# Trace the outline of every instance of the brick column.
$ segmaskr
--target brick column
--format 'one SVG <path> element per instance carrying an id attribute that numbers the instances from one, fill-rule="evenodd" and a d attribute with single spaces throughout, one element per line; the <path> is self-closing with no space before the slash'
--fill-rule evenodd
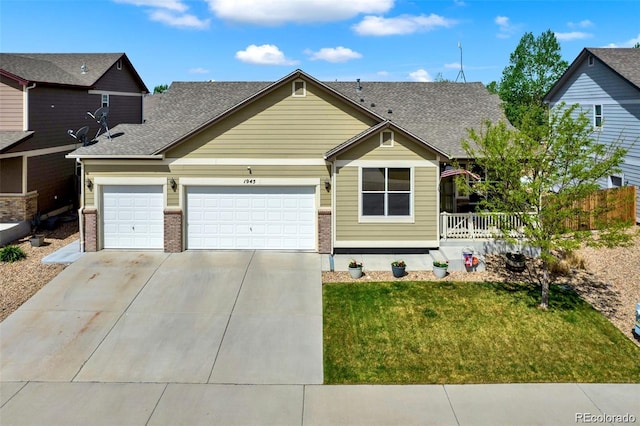
<path id="1" fill-rule="evenodd" d="M 182 209 L 164 209 L 164 251 L 168 253 L 175 253 L 183 251 L 182 224 Z"/>
<path id="2" fill-rule="evenodd" d="M 332 249 L 332 213 L 330 208 L 322 208 L 318 210 L 318 249 L 319 253 L 324 254 L 331 253 Z"/>
<path id="3" fill-rule="evenodd" d="M 93 208 L 86 208 L 83 210 L 84 230 L 84 252 L 96 252 L 98 249 L 98 237 L 97 214 L 97 209 Z"/>

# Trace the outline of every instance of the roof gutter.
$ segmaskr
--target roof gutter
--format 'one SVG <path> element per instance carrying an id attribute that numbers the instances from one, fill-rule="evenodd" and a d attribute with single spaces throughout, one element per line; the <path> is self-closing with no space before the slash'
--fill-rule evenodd
<path id="1" fill-rule="evenodd" d="M 103 155 L 77 154 L 69 153 L 64 158 L 85 160 L 90 159 L 111 159 L 130 160 L 128 159 L 137 160 L 163 160 L 165 155 Z"/>
<path id="2" fill-rule="evenodd" d="M 24 93 L 23 112 L 23 131 L 28 131 L 29 129 L 29 91 L 34 88 L 36 87 L 36 83 L 34 82 L 31 86 L 25 85 Z"/>

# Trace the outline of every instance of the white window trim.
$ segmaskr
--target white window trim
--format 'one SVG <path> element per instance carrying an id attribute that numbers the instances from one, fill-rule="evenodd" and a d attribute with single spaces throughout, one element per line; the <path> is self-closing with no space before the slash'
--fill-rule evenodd
<path id="1" fill-rule="evenodd" d="M 612 188 L 618 188 L 623 187 L 625 186 L 624 179 L 624 174 L 622 173 L 620 174 L 615 174 L 608 176 L 607 181 L 607 187 L 611 189 Z M 612 177 L 613 179 L 614 177 L 620 179 L 620 186 L 617 186 L 613 185 Z"/>
<path id="2" fill-rule="evenodd" d="M 415 206 L 414 200 L 415 194 L 415 178 L 414 167 L 409 167 L 403 166 L 399 167 L 387 166 L 360 166 L 358 169 L 358 223 L 415 223 Z M 362 176 L 364 168 L 383 168 L 387 169 L 394 168 L 408 168 L 410 172 L 410 191 L 409 206 L 410 214 L 406 216 L 367 216 L 363 215 L 362 193 Z M 385 189 L 385 195 L 387 192 Z"/>
<path id="3" fill-rule="evenodd" d="M 106 93 L 102 93 L 101 96 L 101 107 L 109 107 L 110 101 L 110 95 Z M 106 98 L 106 106 L 105 103 L 105 96 Z"/>
<path id="4" fill-rule="evenodd" d="M 118 70 L 122 70 L 122 59 L 119 59 L 116 63 L 116 69 Z"/>
<path id="5" fill-rule="evenodd" d="M 380 147 L 387 148 L 393 147 L 394 145 L 395 140 L 394 137 L 394 132 L 391 130 L 382 130 L 384 131 L 380 132 Z M 385 145 L 383 141 L 384 141 L 384 136 L 383 138 L 384 133 L 390 133 L 391 135 L 390 144 Z"/>
<path id="6" fill-rule="evenodd" d="M 292 97 L 306 97 L 306 82 L 303 80 L 297 80 L 292 82 Z M 297 83 L 302 83 L 302 94 L 300 95 L 296 94 L 296 84 L 299 84 Z"/>
<path id="7" fill-rule="evenodd" d="M 593 127 L 595 130 L 599 130 L 603 128 L 604 114 L 604 109 L 602 104 L 594 104 L 592 109 L 593 115 Z M 599 116 L 596 112 L 596 110 L 599 105 L 600 109 L 600 113 Z M 598 127 L 597 122 L 597 117 L 600 117 L 600 124 Z"/>

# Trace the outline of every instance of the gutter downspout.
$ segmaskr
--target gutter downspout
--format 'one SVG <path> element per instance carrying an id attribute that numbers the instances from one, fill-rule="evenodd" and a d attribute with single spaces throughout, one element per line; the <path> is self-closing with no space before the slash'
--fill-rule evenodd
<path id="1" fill-rule="evenodd" d="M 29 129 L 29 91 L 34 88 L 36 87 L 36 83 L 34 82 L 31 86 L 25 85 L 24 95 L 23 116 L 23 131 L 28 131 Z"/>
<path id="2" fill-rule="evenodd" d="M 81 159 L 77 158 L 76 162 L 80 163 L 81 167 L 81 183 L 80 206 L 78 210 L 79 226 L 80 242 L 80 253 L 84 253 L 85 251 L 84 247 L 85 245 L 84 220 L 83 211 L 84 213 L 85 195 L 85 179 L 84 164 Z"/>

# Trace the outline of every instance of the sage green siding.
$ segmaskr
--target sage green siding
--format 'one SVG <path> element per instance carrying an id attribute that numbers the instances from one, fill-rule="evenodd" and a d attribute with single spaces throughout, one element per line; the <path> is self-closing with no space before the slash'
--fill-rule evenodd
<path id="1" fill-rule="evenodd" d="M 331 207 L 331 193 L 325 190 L 323 182 L 326 178 L 330 178 L 330 166 L 276 166 L 272 165 L 266 166 L 245 165 L 237 166 L 203 165 L 185 165 L 163 164 L 152 165 L 133 162 L 129 165 L 107 165 L 103 164 L 93 165 L 89 164 L 85 166 L 86 177 L 93 180 L 97 177 L 164 177 L 167 181 L 167 206 L 180 206 L 179 191 L 173 191 L 168 183 L 170 178 L 174 178 L 178 186 L 182 177 L 195 178 L 236 178 L 241 179 L 252 178 L 256 179 L 265 178 L 287 179 L 291 184 L 295 184 L 295 179 L 308 178 L 318 178 L 321 183 L 321 207 Z M 94 192 L 85 189 L 85 205 L 95 205 Z M 251 166 L 252 174 L 248 173 L 247 166 Z"/>
<path id="2" fill-rule="evenodd" d="M 306 158 L 321 159 L 324 153 L 375 124 L 374 120 L 352 106 L 307 82 L 306 97 L 292 97 L 292 85 L 288 84 L 261 98 L 167 152 L 167 158 Z"/>
<path id="3" fill-rule="evenodd" d="M 437 240 L 437 219 L 438 211 L 437 189 L 438 167 L 414 167 L 414 223 L 359 223 L 359 194 L 358 167 L 343 167 L 337 170 L 336 179 L 336 241 L 395 241 L 402 240 L 406 241 Z"/>
<path id="4" fill-rule="evenodd" d="M 394 142 L 393 146 L 389 147 L 380 146 L 380 133 L 374 134 L 338 157 L 339 160 L 413 160 L 417 159 L 432 160 L 436 160 L 436 154 L 415 142 L 411 141 L 407 138 L 394 131 Z"/>

